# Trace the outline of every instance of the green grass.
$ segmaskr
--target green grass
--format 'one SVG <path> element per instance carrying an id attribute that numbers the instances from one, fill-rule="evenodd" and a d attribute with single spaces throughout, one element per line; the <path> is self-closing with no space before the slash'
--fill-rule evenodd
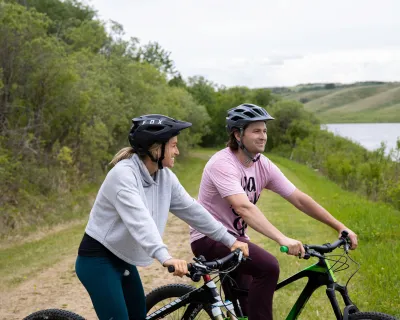
<path id="1" fill-rule="evenodd" d="M 34 223 L 25 225 L 15 230 L 2 230 L 0 240 L 0 272 L 2 281 L 0 283 L 0 290 L 14 286 L 34 275 L 51 266 L 64 258 L 64 256 L 76 252 L 83 234 L 86 223 L 99 186 L 95 184 L 85 184 L 81 188 L 57 197 L 53 196 L 45 201 L 44 197 L 37 198 L 39 208 L 44 211 L 41 215 L 41 220 Z M 15 208 L 22 212 L 29 208 L 22 205 Z"/>
<path id="2" fill-rule="evenodd" d="M 343 89 L 333 89 L 329 90 L 325 89 L 321 89 L 317 90 L 313 90 L 300 92 L 295 92 L 283 94 L 282 95 L 285 100 L 296 100 L 301 102 L 303 99 L 307 99 L 308 101 L 312 101 L 333 93 L 341 90 Z"/>
<path id="3" fill-rule="evenodd" d="M 53 265 L 62 259 L 66 255 L 76 252 L 83 235 L 85 224 L 79 224 L 43 238 L 39 240 L 29 242 L 11 247 L 6 249 L 0 250 L 0 272 L 2 279 L 0 286 L 1 292 L 6 288 L 16 285 L 43 270 Z"/>
<path id="4" fill-rule="evenodd" d="M 339 219 L 356 232 L 359 236 L 359 248 L 352 253 L 352 257 L 361 264 L 361 268 L 349 285 L 351 296 L 360 309 L 367 310 L 376 310 L 399 316 L 400 304 L 400 232 L 398 228 L 400 221 L 400 212 L 384 204 L 370 202 L 357 195 L 343 190 L 335 184 L 305 166 L 271 155 L 270 159 L 274 161 L 291 181 L 301 190 L 307 193 Z M 287 235 L 300 240 L 304 243 L 320 243 L 331 242 L 336 239 L 337 235 L 335 231 L 317 222 L 296 210 L 284 200 L 271 192 L 265 192 L 258 203 L 259 207 L 265 212 L 268 219 Z M 256 237 L 264 243 L 265 247 L 279 258 L 282 270 L 280 278 L 285 278 L 296 271 L 310 264 L 310 261 L 299 261 L 288 256 L 279 255 L 279 248 L 269 240 Z M 313 317 L 318 313 L 322 319 L 334 319 L 331 314 L 324 291 L 320 291 L 305 309 L 302 318 L 307 319 Z M 284 306 L 290 304 L 285 291 L 277 293 L 276 305 Z M 347 279 L 349 272 L 338 273 L 338 278 L 343 284 Z M 280 307 L 276 310 L 278 319 L 283 318 Z M 291 293 L 290 303 L 294 302 L 293 292 L 299 293 L 299 288 Z"/>
<path id="5" fill-rule="evenodd" d="M 182 184 L 189 194 L 195 197 L 198 193 L 199 185 L 206 160 L 208 159 L 207 155 L 210 153 L 206 151 L 196 150 L 197 157 L 183 158 L 185 159 L 179 159 L 173 170 L 179 178 L 181 184 Z M 205 157 L 201 155 L 205 155 Z"/>
<path id="6" fill-rule="evenodd" d="M 101 182 L 82 184 L 79 189 L 62 193 L 53 192 L 51 195 L 29 195 L 29 199 L 24 199 L 27 201 L 22 201 L 16 205 L 3 208 L 2 214 L 13 218 L 14 223 L 7 223 L 2 225 L 0 220 L 0 247 L 8 241 L 14 241 L 16 237 L 21 238 L 28 236 L 33 233 L 41 232 L 43 227 L 47 229 L 58 226 L 70 221 L 83 219 L 88 216 Z"/>
<path id="7" fill-rule="evenodd" d="M 383 204 L 370 202 L 357 195 L 344 191 L 336 185 L 307 167 L 273 155 L 268 156 L 274 161 L 291 181 L 301 190 L 309 194 L 338 218 L 359 234 L 360 243 L 359 248 L 351 254 L 361 265 L 361 269 L 350 283 L 350 295 L 362 310 L 375 310 L 400 316 L 400 233 L 398 229 L 400 222 L 400 212 Z M 84 229 L 84 224 L 79 224 L 37 240 L 0 250 L 0 272 L 2 276 L 1 289 L 9 287 L 19 283 L 59 261 L 65 256 L 76 251 Z M 305 243 L 320 243 L 331 242 L 337 238 L 336 232 L 301 213 L 280 197 L 270 192 L 264 192 L 257 204 L 272 223 L 287 235 L 300 240 Z M 174 170 L 189 193 L 196 197 L 203 167 L 214 150 L 196 150 L 191 158 L 181 159 Z M 252 240 L 261 245 L 278 257 L 281 267 L 281 280 L 311 264 L 313 261 L 303 261 L 280 253 L 278 244 L 250 230 Z M 313 297 L 303 312 L 301 319 L 319 318 L 324 319 L 334 319 L 323 289 Z M 301 287 L 294 285 L 277 293 L 274 303 L 276 318 L 283 320 L 299 294 Z M 341 283 L 347 281 L 348 272 L 338 273 L 338 278 Z"/>
<path id="8" fill-rule="evenodd" d="M 322 112 L 328 109 L 332 109 L 365 99 L 378 94 L 384 93 L 393 88 L 393 85 L 377 85 L 373 86 L 366 86 L 351 88 L 340 89 L 322 97 L 309 102 L 306 104 L 306 108 L 311 111 L 318 112 Z"/>
<path id="9" fill-rule="evenodd" d="M 381 120 L 378 122 L 389 122 L 400 121 L 400 86 L 395 87 L 386 87 L 389 89 L 382 92 L 378 92 L 375 94 L 365 98 L 347 102 L 340 105 L 332 106 L 324 112 L 320 112 L 319 116 L 334 122 L 340 119 L 347 122 L 354 121 L 358 119 L 363 122 L 367 121 L 368 119 L 375 120 Z"/>

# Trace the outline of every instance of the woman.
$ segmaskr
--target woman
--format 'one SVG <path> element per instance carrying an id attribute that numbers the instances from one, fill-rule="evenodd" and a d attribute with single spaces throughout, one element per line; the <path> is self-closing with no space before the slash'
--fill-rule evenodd
<path id="1" fill-rule="evenodd" d="M 111 162 L 114 166 L 107 175 L 98 193 L 80 246 L 76 263 L 76 274 L 89 293 L 98 318 L 107 320 L 144 319 L 146 315 L 145 298 L 143 287 L 136 266 L 148 266 L 154 257 L 165 267 L 172 265 L 176 268 L 174 275 L 183 277 L 188 271 L 186 261 L 172 258 L 162 240 L 162 236 L 166 224 L 169 211 L 209 237 L 224 244 L 232 250 L 239 248 L 248 256 L 248 245 L 238 241 L 198 203 L 188 195 L 173 172 L 168 169 L 174 166 L 175 157 L 179 154 L 177 143 L 177 136 L 181 130 L 190 127 L 191 123 L 180 121 L 161 115 L 145 115 L 134 119 L 129 135 L 130 147 L 120 150 Z"/>

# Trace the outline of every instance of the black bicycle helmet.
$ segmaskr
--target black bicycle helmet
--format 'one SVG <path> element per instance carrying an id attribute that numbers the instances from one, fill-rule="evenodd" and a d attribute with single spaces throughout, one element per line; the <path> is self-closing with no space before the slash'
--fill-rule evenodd
<path id="1" fill-rule="evenodd" d="M 242 129 L 248 124 L 252 122 L 259 121 L 263 121 L 274 120 L 274 118 L 263 108 L 253 104 L 244 103 L 234 108 L 228 110 L 228 115 L 226 118 L 226 126 L 229 132 L 231 132 L 233 128 Z"/>
<path id="2" fill-rule="evenodd" d="M 162 169 L 162 161 L 164 158 L 165 145 L 169 139 L 179 134 L 181 130 L 190 127 L 193 123 L 176 120 L 167 116 L 158 114 L 150 114 L 131 119 L 133 124 L 130 130 L 129 139 L 130 144 L 135 151 L 139 154 L 147 154 L 151 160 L 158 163 L 160 169 Z M 149 148 L 155 143 L 162 143 L 162 148 L 161 157 L 157 159 L 149 152 Z"/>

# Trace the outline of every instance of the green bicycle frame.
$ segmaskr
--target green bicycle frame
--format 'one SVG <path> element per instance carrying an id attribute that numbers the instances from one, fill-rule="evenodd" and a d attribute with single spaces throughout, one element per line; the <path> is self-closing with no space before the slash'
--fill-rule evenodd
<path id="1" fill-rule="evenodd" d="M 344 319 L 337 300 L 336 297 L 336 290 L 340 293 L 346 306 L 345 311 L 346 319 L 349 312 L 357 309 L 350 299 L 347 292 L 347 288 L 336 283 L 336 279 L 330 267 L 329 263 L 325 260 L 319 259 L 321 260 L 317 263 L 308 267 L 294 275 L 284 280 L 277 284 L 276 291 L 300 279 L 307 277 L 308 281 L 285 320 L 294 320 L 298 318 L 307 302 L 315 290 L 322 286 L 327 286 L 326 293 L 329 299 L 337 319 L 340 320 Z"/>

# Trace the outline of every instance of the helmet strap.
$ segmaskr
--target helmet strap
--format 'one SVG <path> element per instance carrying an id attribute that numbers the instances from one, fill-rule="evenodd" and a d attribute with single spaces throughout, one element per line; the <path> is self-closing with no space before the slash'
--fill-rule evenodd
<path id="1" fill-rule="evenodd" d="M 242 139 L 244 132 L 243 128 L 240 128 L 240 139 L 241 140 L 237 141 L 240 148 L 244 153 L 247 157 L 246 163 L 248 164 L 249 163 L 252 161 L 253 163 L 258 161 L 260 158 L 260 154 L 259 154 L 255 157 L 252 156 L 252 155 L 247 149 L 244 145 Z"/>
<path id="2" fill-rule="evenodd" d="M 161 155 L 159 159 L 158 160 L 158 167 L 159 169 L 163 169 L 162 161 L 164 160 L 165 156 L 165 147 L 166 143 L 162 143 L 161 150 Z"/>

